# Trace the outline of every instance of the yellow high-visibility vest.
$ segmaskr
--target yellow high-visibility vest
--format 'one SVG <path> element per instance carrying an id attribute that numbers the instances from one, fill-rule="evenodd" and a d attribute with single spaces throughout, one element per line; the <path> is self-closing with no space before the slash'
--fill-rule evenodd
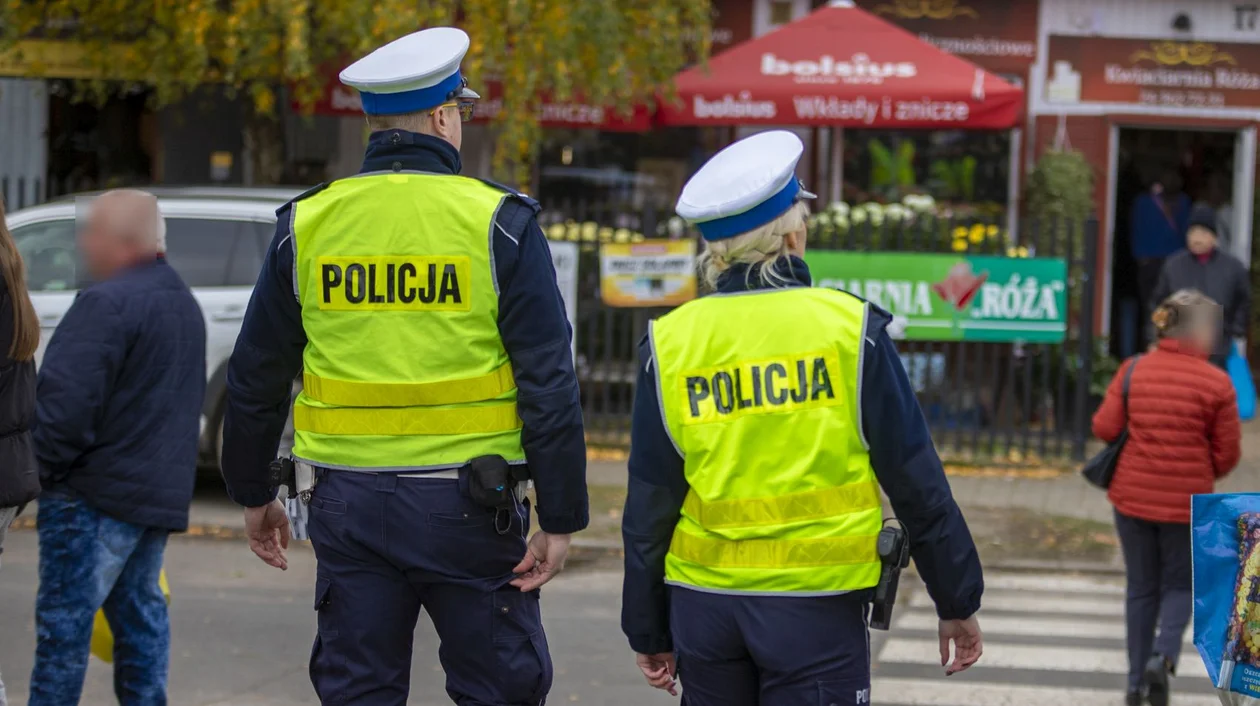
<path id="1" fill-rule="evenodd" d="M 875 543 L 883 521 L 880 494 L 861 429 L 859 395 L 867 306 L 860 299 L 832 289 L 798 287 L 705 297 L 683 305 L 651 324 L 650 334 L 663 417 L 667 429 L 683 460 L 689 491 L 666 558 L 666 582 L 714 592 L 822 595 L 873 587 L 881 574 Z"/>
<path id="2" fill-rule="evenodd" d="M 498 293 L 491 249 L 494 215 L 507 194 L 479 181 L 457 176 L 394 172 L 341 179 L 292 205 L 296 279 L 305 333 L 303 388 L 294 407 L 294 457 L 320 466 L 345 469 L 404 470 L 457 467 L 478 456 L 496 454 L 516 463 L 523 461 L 514 377 L 498 328 Z"/>

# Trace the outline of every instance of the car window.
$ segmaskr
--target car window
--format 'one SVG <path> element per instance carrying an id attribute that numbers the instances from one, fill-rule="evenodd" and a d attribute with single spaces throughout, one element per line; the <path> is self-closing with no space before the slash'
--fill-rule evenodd
<path id="1" fill-rule="evenodd" d="M 183 218 L 166 218 L 167 259 L 190 287 L 221 287 L 227 284 L 230 258 L 236 241 L 242 230 L 242 221 Z"/>
<path id="2" fill-rule="evenodd" d="M 26 266 L 28 290 L 36 292 L 45 291 L 68 291 L 76 288 L 77 260 L 75 245 L 76 224 L 72 217 L 58 220 L 38 222 L 17 227 L 12 230 L 13 238 Z"/>
<path id="3" fill-rule="evenodd" d="M 249 229 L 254 233 L 260 255 L 264 257 L 274 238 L 276 231 L 276 227 L 274 223 L 251 222 L 245 225 Z"/>
<path id="4" fill-rule="evenodd" d="M 254 231 L 256 227 L 264 225 L 252 222 L 243 222 L 241 230 L 236 240 L 233 250 L 229 273 L 229 286 L 252 286 L 257 280 L 262 263 L 263 251 Z"/>

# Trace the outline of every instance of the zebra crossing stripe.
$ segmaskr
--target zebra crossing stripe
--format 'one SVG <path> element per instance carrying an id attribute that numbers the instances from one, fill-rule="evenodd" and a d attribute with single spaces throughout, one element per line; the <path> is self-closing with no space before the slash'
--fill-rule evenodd
<path id="1" fill-rule="evenodd" d="M 986 591 L 1037 591 L 1059 593 L 1079 593 L 1094 596 L 1124 596 L 1124 587 L 1122 582 L 1104 582 L 1082 577 L 1048 577 L 1040 575 L 1016 574 L 1004 574 L 992 576 L 988 575 L 984 577 Z"/>
<path id="2" fill-rule="evenodd" d="M 1006 611 L 1023 615 L 1061 613 L 1108 617 L 1123 616 L 1124 612 L 1123 600 L 1115 597 L 1102 599 L 1097 597 L 1075 596 L 1062 596 L 1051 598 L 1035 595 L 1025 595 L 1016 592 L 1008 593 L 985 594 L 982 600 L 981 617 L 985 610 Z M 934 609 L 934 603 L 925 591 L 918 591 L 910 598 L 910 606 L 914 608 Z"/>
<path id="3" fill-rule="evenodd" d="M 1123 650 L 1108 650 L 1073 647 L 1016 645 L 986 640 L 980 664 L 987 668 L 1010 669 L 1028 669 L 1106 674 L 1127 674 L 1128 666 Z M 879 664 L 898 663 L 928 665 L 939 665 L 939 644 L 936 640 L 900 639 L 893 635 L 885 645 L 877 660 Z M 1206 668 L 1196 652 L 1187 652 L 1179 668 L 1177 679 L 1190 678 L 1207 679 Z"/>
<path id="4" fill-rule="evenodd" d="M 1105 690 L 967 682 L 960 680 L 965 674 L 952 677 L 949 682 L 890 678 L 875 678 L 872 683 L 872 703 L 902 706 L 1011 706 L 1115 706 L 1122 701 L 1122 695 L 1115 690 Z M 1220 706 L 1218 698 L 1211 695 L 1174 693 L 1174 703 L 1178 706 Z M 984 658 L 988 659 L 988 645 Z"/>
<path id="5" fill-rule="evenodd" d="M 1008 615 L 986 615 L 983 609 L 978 616 L 983 631 L 988 639 L 1000 639 L 1003 635 L 1022 636 L 1068 637 L 1090 639 L 1109 639 L 1124 642 L 1126 630 L 1122 617 L 1124 609 L 1113 619 L 1078 620 L 1074 619 L 1025 617 Z M 905 613 L 897 619 L 893 631 L 894 638 L 897 630 L 914 630 L 934 632 L 938 629 L 938 619 L 934 612 L 912 610 Z M 1193 643 L 1192 631 L 1187 630 L 1183 641 L 1188 650 Z"/>

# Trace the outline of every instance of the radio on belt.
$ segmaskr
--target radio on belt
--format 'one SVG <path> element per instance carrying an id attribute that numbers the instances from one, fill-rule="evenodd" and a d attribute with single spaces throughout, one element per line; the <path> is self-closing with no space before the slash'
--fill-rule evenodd
<path id="1" fill-rule="evenodd" d="M 900 523 L 893 519 L 897 526 L 885 525 L 878 535 L 877 542 L 877 553 L 881 562 L 881 574 L 875 590 L 869 625 L 871 629 L 889 630 L 898 587 L 900 572 L 909 565 L 909 537 Z"/>

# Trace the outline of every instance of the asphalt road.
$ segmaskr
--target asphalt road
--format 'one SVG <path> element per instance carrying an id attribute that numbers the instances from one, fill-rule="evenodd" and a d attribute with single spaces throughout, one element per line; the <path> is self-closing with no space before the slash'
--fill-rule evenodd
<path id="1" fill-rule="evenodd" d="M 891 633 L 872 632 L 873 676 L 871 703 L 881 706 L 1108 706 L 1122 702 L 1125 668 L 1123 579 L 1118 576 L 1077 576 L 989 571 L 980 619 L 985 631 L 985 653 L 980 663 L 966 673 L 946 678 L 938 662 L 935 611 L 916 578 L 904 582 Z M 312 608 L 314 556 L 304 544 L 291 553 L 288 573 L 263 566 L 240 541 L 175 538 L 168 547 L 166 565 L 172 588 L 173 647 L 169 702 L 173 706 L 288 706 L 317 703 L 306 673 L 315 617 Z M 678 701 L 643 684 L 619 629 L 620 569 L 617 559 L 601 559 L 574 566 L 544 590 L 542 605 L 557 672 L 549 703 L 612 706 L 660 706 Z M 24 706 L 34 643 L 32 616 L 37 564 L 36 537 L 30 530 L 10 533 L 0 570 L 0 662 L 13 706 Z M 424 618 L 417 632 L 410 705 L 441 706 L 448 704 L 436 658 L 437 641 Z M 1185 653 L 1173 686 L 1177 706 L 1211 706 L 1218 703 L 1187 633 Z M 109 667 L 93 659 L 82 704 L 93 706 L 114 704 Z"/>
<path id="2" fill-rule="evenodd" d="M 251 554 L 243 542 L 175 538 L 168 547 L 165 564 L 172 589 L 172 659 L 169 694 L 171 706 L 292 706 L 318 703 L 307 676 L 307 662 L 315 628 L 312 600 L 315 563 L 307 544 L 292 552 L 287 573 L 266 567 Z M 575 566 L 543 590 L 542 606 L 557 673 L 549 703 L 645 706 L 678 702 L 644 684 L 619 628 L 620 572 L 616 561 Z M 0 667 L 12 706 L 25 706 L 34 645 L 33 609 L 37 578 L 37 545 L 35 532 L 21 531 L 9 533 L 0 570 Z M 436 657 L 437 641 L 426 619 L 422 618 L 417 633 L 412 682 L 411 706 L 448 706 Z M 110 667 L 92 658 L 82 704 L 94 706 L 114 703 Z"/>

